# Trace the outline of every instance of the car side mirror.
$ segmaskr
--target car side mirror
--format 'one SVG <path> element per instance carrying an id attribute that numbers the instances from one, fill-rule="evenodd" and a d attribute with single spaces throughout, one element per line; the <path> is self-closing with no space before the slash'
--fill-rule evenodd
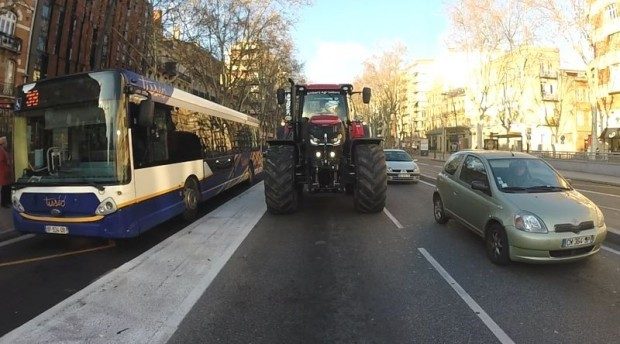
<path id="1" fill-rule="evenodd" d="M 471 189 L 481 191 L 487 194 L 490 194 L 490 187 L 487 182 L 482 181 L 478 180 L 475 180 L 471 182 Z"/>
<path id="2" fill-rule="evenodd" d="M 282 105 L 285 103 L 286 97 L 285 90 L 281 88 L 279 89 L 277 89 L 277 99 L 278 105 Z"/>

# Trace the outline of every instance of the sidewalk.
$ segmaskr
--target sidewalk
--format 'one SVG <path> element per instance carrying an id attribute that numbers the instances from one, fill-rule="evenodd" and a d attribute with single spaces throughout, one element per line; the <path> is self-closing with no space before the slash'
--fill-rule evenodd
<path id="1" fill-rule="evenodd" d="M 5 233 L 13 230 L 12 209 L 13 208 L 8 208 L 0 207 L 0 235 L 5 234 Z"/>
<path id="2" fill-rule="evenodd" d="M 566 177 L 565 178 L 577 181 L 582 181 L 609 185 L 616 186 L 620 187 L 620 176 L 613 176 L 593 174 L 574 171 L 558 170 L 562 176 Z M 435 158 L 430 153 L 429 156 L 420 156 L 418 155 L 414 156 L 414 159 L 425 160 L 429 160 L 442 162 L 446 160 L 439 157 Z"/>

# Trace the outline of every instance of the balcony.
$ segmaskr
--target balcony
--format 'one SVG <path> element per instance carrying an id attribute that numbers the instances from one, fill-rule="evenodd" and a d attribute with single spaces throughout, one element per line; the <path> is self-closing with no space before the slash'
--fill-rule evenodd
<path id="1" fill-rule="evenodd" d="M 7 34 L 3 32 L 0 32 L 0 47 L 16 53 L 19 53 L 21 50 L 21 46 L 22 42 L 20 38 L 13 36 Z"/>
<path id="2" fill-rule="evenodd" d="M 15 86 L 13 83 L 0 83 L 0 96 L 8 97 L 12 97 L 14 96 Z"/>

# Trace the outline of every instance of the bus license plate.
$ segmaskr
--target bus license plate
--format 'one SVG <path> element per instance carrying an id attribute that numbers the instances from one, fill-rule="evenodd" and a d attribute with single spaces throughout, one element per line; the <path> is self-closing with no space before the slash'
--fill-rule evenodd
<path id="1" fill-rule="evenodd" d="M 565 239 L 563 240 L 562 247 L 567 248 L 584 245 L 591 244 L 594 240 L 594 236 L 590 235 L 592 236 L 586 236 L 576 237 Z"/>
<path id="2" fill-rule="evenodd" d="M 68 228 L 65 226 L 58 226 L 46 225 L 45 227 L 45 231 L 46 233 L 55 234 L 68 234 Z"/>

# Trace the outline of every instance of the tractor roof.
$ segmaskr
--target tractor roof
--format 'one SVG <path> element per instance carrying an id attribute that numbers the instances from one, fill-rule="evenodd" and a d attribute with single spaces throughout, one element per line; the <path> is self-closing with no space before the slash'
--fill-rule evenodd
<path id="1" fill-rule="evenodd" d="M 305 87 L 307 91 L 340 91 L 343 85 L 344 86 L 349 86 L 351 90 L 352 88 L 353 87 L 349 84 L 308 84 L 304 85 L 299 85 Z"/>

